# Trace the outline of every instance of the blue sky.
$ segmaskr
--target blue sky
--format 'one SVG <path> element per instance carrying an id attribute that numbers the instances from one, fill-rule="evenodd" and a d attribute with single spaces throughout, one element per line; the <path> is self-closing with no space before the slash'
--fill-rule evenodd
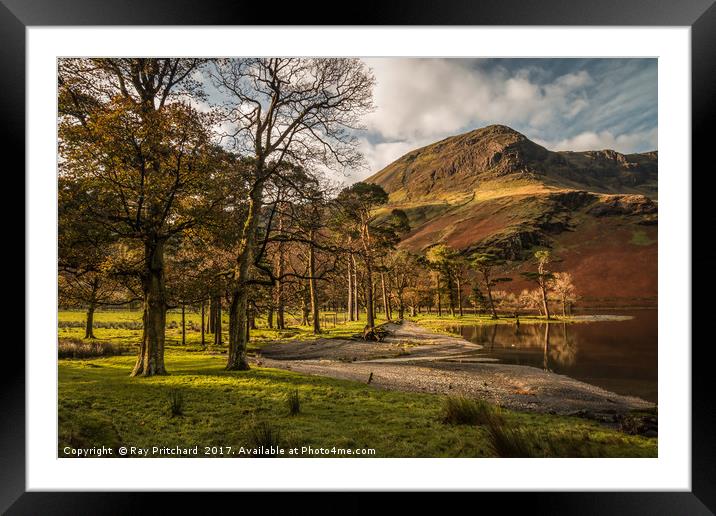
<path id="1" fill-rule="evenodd" d="M 657 59 L 433 59 L 371 58 L 364 61 L 373 69 L 377 82 L 375 93 L 376 110 L 366 119 L 368 131 L 363 136 L 362 146 L 368 163 L 368 170 L 350 172 L 348 182 L 363 179 L 411 150 L 449 136 L 492 124 L 505 124 L 521 132 L 534 141 L 552 150 L 589 150 L 610 148 L 625 153 L 657 150 Z"/>

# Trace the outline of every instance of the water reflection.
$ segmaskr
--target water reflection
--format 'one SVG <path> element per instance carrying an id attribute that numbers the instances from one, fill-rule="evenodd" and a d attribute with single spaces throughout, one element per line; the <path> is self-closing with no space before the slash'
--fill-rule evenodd
<path id="1" fill-rule="evenodd" d="M 468 340 L 481 344 L 485 348 L 479 353 L 506 363 L 531 366 L 576 378 L 622 394 L 635 395 L 651 401 L 657 400 L 657 310 L 643 310 L 620 314 L 633 315 L 634 319 L 627 321 L 604 321 L 589 323 L 568 324 L 564 323 L 540 324 L 517 323 L 494 325 L 470 325 L 451 328 Z"/>
<path id="2" fill-rule="evenodd" d="M 524 360 L 529 365 L 534 365 L 529 356 L 536 352 L 541 352 L 543 369 L 552 371 L 556 368 L 568 367 L 576 363 L 579 336 L 568 330 L 568 324 L 560 323 L 552 324 L 530 324 L 467 326 L 460 328 L 452 328 L 452 331 L 459 332 L 470 341 L 482 344 L 488 353 L 499 353 L 511 355 L 517 364 Z M 555 332 L 555 327 L 559 327 L 559 331 Z"/>

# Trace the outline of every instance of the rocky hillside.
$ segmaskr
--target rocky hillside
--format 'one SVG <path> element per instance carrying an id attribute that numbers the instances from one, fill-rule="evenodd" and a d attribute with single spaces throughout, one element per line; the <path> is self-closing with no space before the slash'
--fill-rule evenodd
<path id="1" fill-rule="evenodd" d="M 449 138 L 408 153 L 371 177 L 368 181 L 380 184 L 390 193 L 406 199 L 417 199 L 437 192 L 473 190 L 490 180 L 508 178 L 532 179 L 549 184 L 578 188 L 583 187 L 596 192 L 641 193 L 656 198 L 657 168 L 657 152 L 625 155 L 611 150 L 579 152 L 553 152 L 533 142 L 519 132 L 503 125 L 493 125 Z"/>
<path id="2" fill-rule="evenodd" d="M 554 269 L 570 271 L 586 304 L 642 306 L 656 304 L 657 289 L 657 152 L 623 155 L 611 150 L 580 152 L 552 152 L 531 141 L 523 135 L 505 126 L 493 125 L 441 141 L 406 154 L 365 181 L 382 185 L 390 195 L 390 208 L 404 209 L 412 228 L 400 245 L 418 253 L 437 243 L 445 243 L 468 254 L 477 250 L 492 250 L 511 260 L 515 279 L 509 289 L 516 290 L 529 286 L 519 281 L 519 270 L 524 269 L 536 246 L 549 247 L 560 260 Z"/>

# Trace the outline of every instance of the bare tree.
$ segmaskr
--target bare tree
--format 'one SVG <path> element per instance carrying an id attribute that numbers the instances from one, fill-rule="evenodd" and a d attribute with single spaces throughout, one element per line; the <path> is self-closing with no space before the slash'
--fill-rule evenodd
<path id="1" fill-rule="evenodd" d="M 252 280 L 250 267 L 254 260 L 257 242 L 257 231 L 267 183 L 274 175 L 281 173 L 285 163 L 301 164 L 307 168 L 318 166 L 339 168 L 357 166 L 361 162 L 356 134 L 362 116 L 373 108 L 372 100 L 373 76 L 363 63 L 356 59 L 230 59 L 218 61 L 212 74 L 217 87 L 226 94 L 229 101 L 225 114 L 225 122 L 231 129 L 225 134 L 235 150 L 253 157 L 253 166 L 248 177 L 241 177 L 249 186 L 248 210 L 242 217 L 242 234 L 236 246 L 230 313 L 228 370 L 245 370 L 249 368 L 246 355 L 247 337 L 245 332 L 248 290 Z"/>
<path id="2" fill-rule="evenodd" d="M 577 298 L 576 289 L 573 283 L 572 275 L 567 272 L 555 272 L 551 284 L 552 289 L 558 297 L 562 305 L 562 315 L 566 317 L 569 307 L 571 312 L 571 304 L 575 302 Z"/>
<path id="3" fill-rule="evenodd" d="M 520 273 L 526 278 L 536 283 L 541 294 L 544 313 L 547 320 L 551 319 L 548 300 L 549 291 L 554 275 L 547 267 L 552 261 L 552 257 L 550 251 L 546 250 L 537 250 L 534 255 L 537 266 L 537 271 L 531 271 Z"/>

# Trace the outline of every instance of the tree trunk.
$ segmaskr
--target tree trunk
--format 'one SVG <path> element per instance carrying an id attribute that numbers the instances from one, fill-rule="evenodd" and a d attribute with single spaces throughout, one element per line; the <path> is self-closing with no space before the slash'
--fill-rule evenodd
<path id="1" fill-rule="evenodd" d="M 246 328 L 247 322 L 248 294 L 248 282 L 250 274 L 250 267 L 253 257 L 259 214 L 261 208 L 263 193 L 263 181 L 257 180 L 252 189 L 249 198 L 249 204 L 247 214 L 238 248 L 235 281 L 232 295 L 229 324 L 229 353 L 226 370 L 250 370 L 246 353 L 248 341 Z M 259 178 L 263 172 L 260 164 L 256 171 Z"/>
<path id="2" fill-rule="evenodd" d="M 348 269 L 347 280 L 347 286 L 348 290 L 347 294 L 347 305 L 349 314 L 348 318 L 350 322 L 355 320 L 353 310 L 353 293 L 352 270 L 352 266 L 351 262 L 352 254 L 350 258 L 349 256 L 347 271 Z"/>
<path id="3" fill-rule="evenodd" d="M 221 297 L 217 296 L 214 301 L 215 305 L 214 306 L 214 346 L 222 346 L 222 304 Z"/>
<path id="4" fill-rule="evenodd" d="M 205 338 L 205 300 L 202 299 L 201 308 L 201 343 L 202 347 L 206 347 Z"/>
<path id="5" fill-rule="evenodd" d="M 548 303 L 546 285 L 543 283 L 541 283 L 540 286 L 541 291 L 544 310 L 547 321 L 551 318 L 549 310 Z"/>
<path id="6" fill-rule="evenodd" d="M 273 325 L 274 319 L 274 311 L 273 306 L 270 306 L 267 311 L 267 325 L 269 329 L 273 329 L 274 323 Z"/>
<path id="7" fill-rule="evenodd" d="M 460 317 L 463 317 L 463 305 L 462 300 L 461 281 L 459 277 L 456 279 L 457 291 L 457 297 L 459 313 Z"/>
<path id="8" fill-rule="evenodd" d="M 385 314 L 386 319 L 391 322 L 391 316 L 389 303 L 385 281 L 384 274 L 382 271 L 380 274 L 381 284 L 383 303 L 383 307 Z"/>
<path id="9" fill-rule="evenodd" d="M 563 317 L 566 317 L 567 315 L 567 304 L 566 299 L 563 295 L 562 299 Z"/>
<path id="10" fill-rule="evenodd" d="M 283 295 L 283 281 L 281 277 L 284 274 L 285 258 L 284 242 L 279 242 L 276 263 L 276 275 L 278 279 L 275 285 L 275 290 L 276 324 L 276 328 L 280 330 L 285 329 L 285 320 L 284 313 L 285 311 Z M 283 233 L 283 215 L 281 212 L 279 219 L 278 229 L 279 233 Z"/>
<path id="11" fill-rule="evenodd" d="M 438 316 L 442 316 L 441 290 L 440 283 L 440 272 L 437 272 L 436 279 L 437 302 L 438 304 Z"/>
<path id="12" fill-rule="evenodd" d="M 302 317 L 301 322 L 301 326 L 308 326 L 309 322 L 310 309 L 309 306 L 310 302 L 308 298 L 309 298 L 309 290 L 306 286 L 301 293 L 301 311 Z"/>
<path id="13" fill-rule="evenodd" d="M 216 297 L 212 296 L 210 299 L 209 313 L 208 322 L 208 332 L 213 334 L 215 331 L 216 309 Z"/>
<path id="14" fill-rule="evenodd" d="M 448 294 L 448 298 L 450 315 L 453 317 L 455 316 L 455 299 L 452 276 L 449 271 L 446 275 L 446 279 Z"/>
<path id="15" fill-rule="evenodd" d="M 312 242 L 309 246 L 309 255 L 308 260 L 309 264 L 309 282 L 310 304 L 312 316 L 313 334 L 321 334 L 320 315 L 318 303 L 318 296 L 315 275 L 316 275 L 315 258 L 315 251 Z M 309 238 L 313 243 L 314 235 L 313 230 L 311 230 Z"/>
<path id="16" fill-rule="evenodd" d="M 254 330 L 256 329 L 255 311 L 253 308 L 249 308 L 247 313 L 247 317 L 249 326 L 249 329 Z M 248 338 L 247 341 L 248 343 Z"/>
<path id="17" fill-rule="evenodd" d="M 164 354 L 166 315 L 166 300 L 164 270 L 164 239 L 153 238 L 145 242 L 144 259 L 144 269 L 142 273 L 143 303 L 143 333 L 137 360 L 131 374 L 132 377 L 167 374 L 164 363 Z"/>
<path id="18" fill-rule="evenodd" d="M 372 266 L 370 259 L 366 259 L 366 274 L 367 278 L 366 293 L 366 313 L 367 321 L 366 325 L 372 329 L 375 325 L 374 307 L 373 290 L 373 279 Z"/>
<path id="19" fill-rule="evenodd" d="M 93 322 L 94 314 L 96 307 L 96 295 L 99 285 L 99 278 L 95 277 L 92 283 L 92 287 L 89 305 L 87 312 L 85 332 L 85 339 L 94 339 L 95 337 L 93 331 Z"/>
<path id="20" fill-rule="evenodd" d="M 182 346 L 186 346 L 186 338 L 185 309 L 185 305 L 183 302 L 181 305 L 181 322 L 182 342 Z"/>
<path id="21" fill-rule="evenodd" d="M 86 320 L 85 335 L 84 339 L 92 339 L 96 338 L 93 333 L 93 320 L 95 308 L 95 304 L 91 303 L 87 311 Z"/>
<path id="22" fill-rule="evenodd" d="M 353 287 L 354 291 L 353 296 L 354 305 L 353 307 L 355 320 L 358 321 L 360 320 L 359 302 L 358 293 L 358 282 L 357 263 L 354 255 L 351 255 L 352 264 L 353 268 Z"/>
<path id="23" fill-rule="evenodd" d="M 490 305 L 490 307 L 492 314 L 492 319 L 498 319 L 497 313 L 495 308 L 491 290 L 489 275 L 484 273 L 483 272 L 485 284 L 488 296 L 488 300 Z"/>

